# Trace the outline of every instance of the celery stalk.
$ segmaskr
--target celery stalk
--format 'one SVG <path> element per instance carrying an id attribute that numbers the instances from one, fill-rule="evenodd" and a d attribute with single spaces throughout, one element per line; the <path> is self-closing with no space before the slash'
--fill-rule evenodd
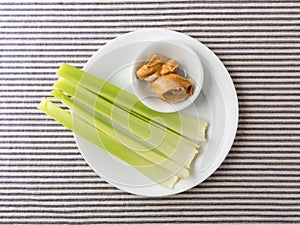
<path id="1" fill-rule="evenodd" d="M 52 104 L 51 99 L 42 99 L 41 103 L 37 107 L 47 115 L 84 138 L 100 147 L 105 148 L 109 152 L 114 155 L 131 165 L 154 181 L 163 185 L 167 185 L 168 188 L 172 188 L 176 183 L 178 181 L 178 177 L 174 175 L 169 171 L 137 154 L 133 151 L 127 148 L 112 137 L 104 133 L 80 118 L 76 118 L 76 125 L 78 128 L 73 127 L 73 122 L 74 118 L 70 113 L 62 109 L 53 103 Z"/>
<path id="2" fill-rule="evenodd" d="M 143 105 L 134 95 L 112 84 L 65 63 L 63 63 L 57 72 L 59 79 L 54 85 L 56 89 L 51 92 L 55 100 L 59 100 L 72 111 L 70 113 L 63 109 L 52 103 L 50 98 L 43 99 L 38 107 L 42 111 L 55 120 L 72 131 L 109 152 L 135 168 L 149 178 L 161 185 L 169 188 L 173 188 L 180 178 L 184 178 L 189 176 L 189 170 L 191 163 L 198 151 L 199 146 L 198 142 L 206 140 L 205 135 L 207 127 L 207 122 L 183 113 L 160 113 L 152 110 Z"/>

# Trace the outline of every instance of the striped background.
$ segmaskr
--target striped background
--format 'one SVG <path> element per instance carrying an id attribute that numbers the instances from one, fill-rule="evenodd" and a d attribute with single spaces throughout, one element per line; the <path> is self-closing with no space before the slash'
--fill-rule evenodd
<path id="1" fill-rule="evenodd" d="M 27 1 L 16 0 L 12 1 L 0 1 L 0 184 L 0 224 L 191 224 L 300 224 L 300 52 L 300 1 L 293 0 L 255 1 L 216 0 L 190 1 L 181 0 L 169 1 L 156 0 L 152 1 L 94 1 Z M 160 27 L 178 31 L 189 35 L 204 43 L 219 56 L 229 71 L 237 89 L 240 108 L 240 122 L 235 142 L 228 156 L 220 168 L 206 181 L 193 189 L 178 195 L 158 199 L 135 196 L 120 191 L 105 182 L 92 171 L 80 155 L 71 133 L 38 111 L 36 106 L 42 96 L 47 96 L 55 79 L 54 73 L 63 60 L 81 68 L 92 54 L 109 40 L 127 32 L 150 27 Z"/>

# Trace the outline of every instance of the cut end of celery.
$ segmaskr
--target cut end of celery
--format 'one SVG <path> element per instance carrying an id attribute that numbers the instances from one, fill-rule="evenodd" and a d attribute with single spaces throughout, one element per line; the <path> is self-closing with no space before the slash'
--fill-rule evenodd
<path id="1" fill-rule="evenodd" d="M 205 142 L 207 141 L 207 137 L 206 137 L 208 126 L 208 122 L 202 120 L 199 122 L 200 124 L 199 139 L 197 140 L 201 142 Z"/>
<path id="2" fill-rule="evenodd" d="M 48 103 L 53 99 L 49 98 L 42 98 L 41 102 L 37 106 L 38 109 L 44 112 L 47 111 L 47 107 Z"/>
<path id="3" fill-rule="evenodd" d="M 188 168 L 185 167 L 183 168 L 177 173 L 178 177 L 183 178 L 188 178 L 190 176 L 190 172 Z"/>
<path id="4" fill-rule="evenodd" d="M 194 153 L 194 154 L 188 162 L 187 161 L 186 168 L 190 169 L 191 165 L 199 151 L 195 150 Z"/>
<path id="5" fill-rule="evenodd" d="M 173 176 L 169 178 L 168 179 L 159 183 L 160 185 L 169 189 L 173 189 L 176 184 L 179 180 L 179 177 L 177 176 Z"/>

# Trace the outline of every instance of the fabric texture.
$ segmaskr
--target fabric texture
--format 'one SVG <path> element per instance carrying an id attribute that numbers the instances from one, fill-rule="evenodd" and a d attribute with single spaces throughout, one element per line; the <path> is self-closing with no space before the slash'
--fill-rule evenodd
<path id="1" fill-rule="evenodd" d="M 12 1 L 0 1 L 0 224 L 273 224 L 300 224 L 300 39 L 300 2 L 295 0 L 251 1 L 217 0 L 134 1 L 130 0 L 102 1 L 16 0 Z M 204 182 L 192 189 L 177 195 L 159 198 L 142 197 L 129 194 L 115 188 L 100 178 L 87 164 L 78 150 L 72 133 L 37 110 L 36 106 L 42 97 L 48 96 L 56 77 L 55 73 L 61 62 L 66 62 L 81 68 L 93 54 L 107 42 L 125 33 L 144 28 L 163 28 L 178 31 L 197 39 L 211 49 L 221 60 L 227 68 L 236 87 L 239 103 L 239 125 L 234 143 L 227 157 L 218 170 Z"/>

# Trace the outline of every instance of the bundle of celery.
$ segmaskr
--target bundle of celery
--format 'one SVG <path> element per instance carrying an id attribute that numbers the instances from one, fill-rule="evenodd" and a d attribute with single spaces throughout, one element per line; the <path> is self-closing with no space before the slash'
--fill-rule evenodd
<path id="1" fill-rule="evenodd" d="M 207 127 L 207 122 L 177 113 L 170 113 L 166 114 L 153 111 L 145 106 L 132 94 L 112 84 L 67 64 L 63 63 L 57 72 L 59 78 L 54 85 L 55 89 L 51 93 L 54 98 L 47 98 L 42 100 L 38 107 L 42 111 L 55 120 L 82 137 L 102 148 L 126 162 L 157 183 L 168 188 L 172 188 L 180 178 L 185 178 L 189 176 L 191 163 L 198 152 L 199 148 L 198 142 L 205 141 L 205 134 Z M 51 101 L 61 101 L 69 110 L 64 110 Z"/>

